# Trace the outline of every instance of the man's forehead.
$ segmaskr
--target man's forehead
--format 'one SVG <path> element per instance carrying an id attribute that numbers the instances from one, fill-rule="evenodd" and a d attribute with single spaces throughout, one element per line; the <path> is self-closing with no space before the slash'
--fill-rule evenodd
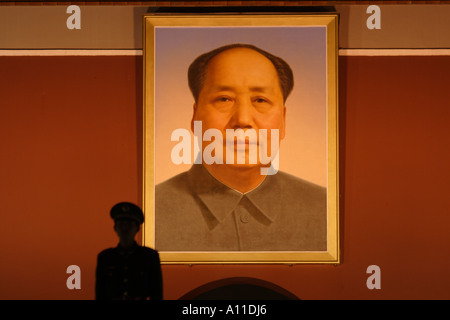
<path id="1" fill-rule="evenodd" d="M 205 79 L 209 86 L 213 86 L 215 90 L 221 90 L 225 91 L 233 89 L 238 81 L 244 82 L 248 87 L 252 87 L 252 91 L 266 91 L 278 83 L 278 73 L 270 60 L 256 51 L 246 48 L 234 48 L 225 51 L 219 54 L 210 61 L 206 69 Z"/>
<path id="2" fill-rule="evenodd" d="M 268 65 L 270 64 L 275 70 L 275 68 L 270 60 L 262 54 L 255 50 L 250 48 L 240 47 L 235 48 L 231 48 L 221 52 L 211 59 L 208 64 L 208 67 L 213 64 L 222 63 L 227 63 L 232 61 L 235 62 L 241 60 L 256 59 L 258 63 L 265 61 Z"/>

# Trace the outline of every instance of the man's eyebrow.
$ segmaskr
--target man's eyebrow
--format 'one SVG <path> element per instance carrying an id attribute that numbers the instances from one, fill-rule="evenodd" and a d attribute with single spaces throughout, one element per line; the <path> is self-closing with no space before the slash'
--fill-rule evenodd
<path id="1" fill-rule="evenodd" d="M 253 86 L 255 87 L 250 87 L 249 90 L 253 92 L 263 92 L 261 93 L 268 92 L 272 92 L 273 90 L 272 88 L 263 86 Z M 212 87 L 212 89 L 215 91 L 233 91 L 236 89 L 232 86 L 222 85 L 217 85 Z"/>
<path id="2" fill-rule="evenodd" d="M 251 86 L 250 91 L 255 92 L 259 92 L 266 93 L 274 91 L 272 90 L 274 89 L 270 87 L 258 86 L 256 87 L 252 87 Z"/>
<path id="3" fill-rule="evenodd" d="M 235 89 L 231 86 L 221 85 L 216 85 L 212 87 L 213 90 L 218 91 L 232 91 Z"/>

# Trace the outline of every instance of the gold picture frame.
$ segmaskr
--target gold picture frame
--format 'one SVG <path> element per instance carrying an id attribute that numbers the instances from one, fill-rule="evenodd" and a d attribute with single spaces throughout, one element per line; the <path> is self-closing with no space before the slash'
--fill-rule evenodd
<path id="1" fill-rule="evenodd" d="M 143 18 L 143 69 L 144 81 L 143 118 L 144 122 L 143 179 L 143 209 L 145 216 L 143 227 L 143 245 L 154 248 L 159 251 L 161 264 L 338 264 L 340 260 L 339 229 L 338 98 L 338 15 L 326 14 L 146 14 Z M 192 98 L 185 98 L 190 95 L 186 74 L 189 63 L 200 54 L 221 44 L 245 42 L 257 45 L 264 41 L 272 43 L 265 48 L 288 54 L 294 70 L 294 78 L 297 72 L 293 93 L 297 87 L 303 90 L 299 95 L 301 105 L 311 105 L 315 107 L 287 108 L 286 136 L 298 126 L 306 130 L 315 122 L 314 133 L 296 133 L 296 137 L 317 137 L 318 144 L 305 138 L 298 143 L 296 138 L 290 138 L 289 154 L 299 153 L 295 160 L 286 161 L 286 166 L 291 166 L 292 170 L 304 170 L 294 175 L 311 175 L 305 178 L 326 187 L 326 250 L 320 250 L 219 250 L 160 250 L 156 241 L 155 185 L 188 168 L 168 168 L 170 151 L 176 143 L 171 141 L 170 134 L 174 129 L 182 127 L 189 129 L 193 102 Z M 318 168 L 315 174 L 302 161 Z M 307 119 L 305 126 L 299 119 Z M 312 83 L 316 83 L 316 87 L 312 88 Z"/>

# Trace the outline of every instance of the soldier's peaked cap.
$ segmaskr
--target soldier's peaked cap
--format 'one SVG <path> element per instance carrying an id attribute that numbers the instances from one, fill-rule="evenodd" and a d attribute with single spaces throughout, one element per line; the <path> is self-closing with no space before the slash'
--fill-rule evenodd
<path id="1" fill-rule="evenodd" d="M 144 216 L 142 210 L 136 205 L 132 203 L 126 202 L 121 202 L 113 206 L 110 212 L 111 218 L 115 221 L 121 219 L 129 219 L 137 221 L 140 224 L 142 224 L 144 220 Z"/>

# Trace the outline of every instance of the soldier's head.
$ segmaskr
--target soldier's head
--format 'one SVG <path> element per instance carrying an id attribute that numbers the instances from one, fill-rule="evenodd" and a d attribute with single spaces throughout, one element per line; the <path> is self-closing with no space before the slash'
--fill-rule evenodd
<path id="1" fill-rule="evenodd" d="M 128 243 L 135 240 L 134 238 L 144 220 L 144 217 L 141 209 L 137 206 L 131 203 L 127 202 L 122 202 L 117 204 L 111 209 L 110 213 L 111 217 L 114 221 L 114 229 L 119 237 L 121 242 Z"/>

